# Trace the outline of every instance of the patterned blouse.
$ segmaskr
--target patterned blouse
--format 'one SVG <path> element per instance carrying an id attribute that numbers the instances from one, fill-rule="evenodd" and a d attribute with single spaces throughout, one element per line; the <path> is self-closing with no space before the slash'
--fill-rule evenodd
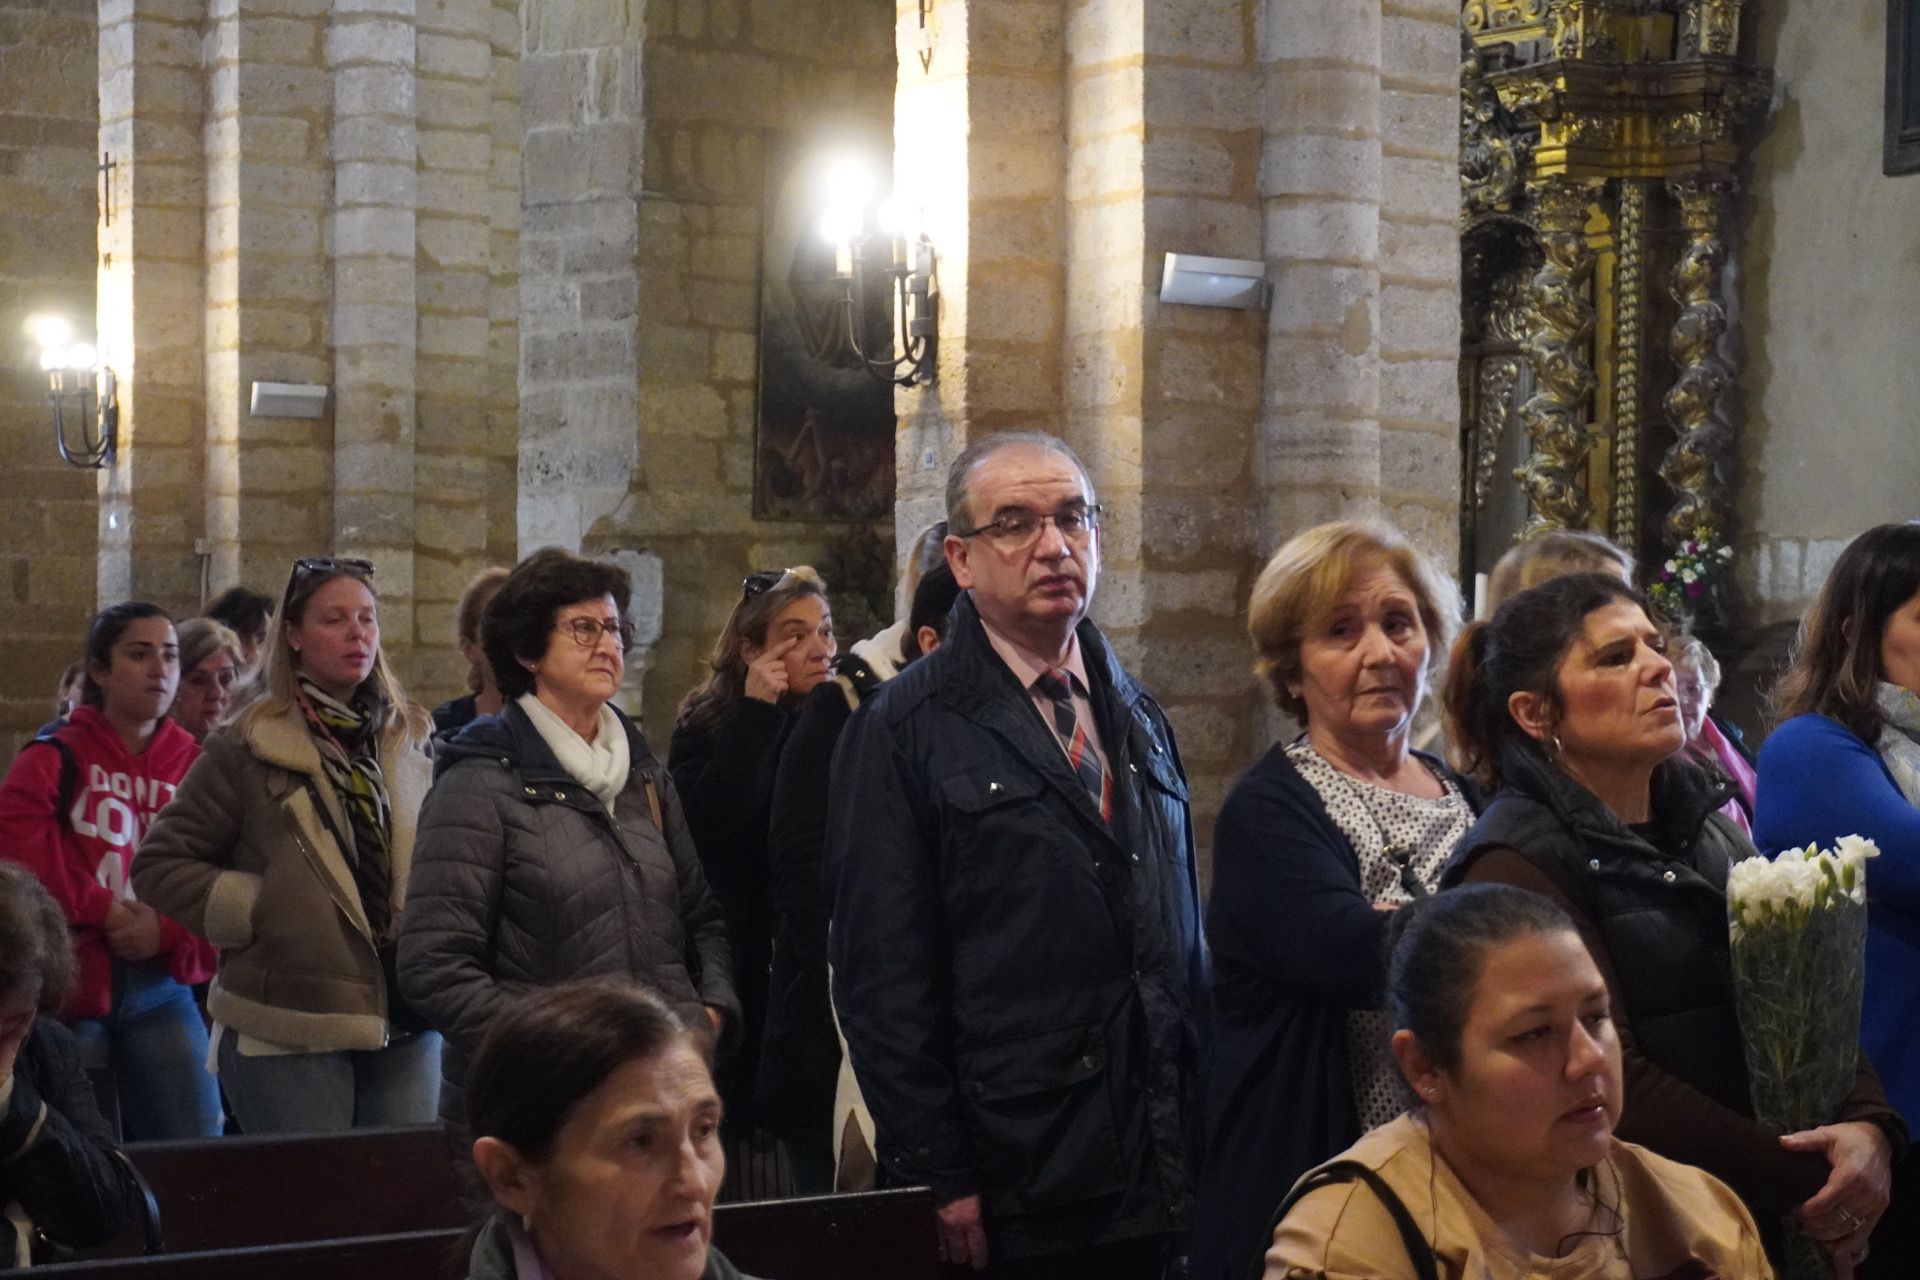
<path id="1" fill-rule="evenodd" d="M 1472 824 L 1475 816 L 1465 797 L 1449 779 L 1441 778 L 1444 794 L 1437 798 L 1418 797 L 1368 783 L 1342 772 L 1320 755 L 1303 736 L 1287 747 L 1288 759 L 1322 799 L 1332 820 L 1350 842 L 1359 860 L 1362 892 L 1376 906 L 1399 906 L 1413 900 L 1401 885 L 1401 869 L 1385 852 L 1389 844 L 1411 848 L 1410 869 L 1431 892 L 1448 857 Z M 1363 1131 L 1391 1121 L 1412 1104 L 1412 1096 L 1390 1051 L 1391 1020 L 1383 1010 L 1353 1010 L 1347 1014 L 1346 1027 L 1356 1110 Z"/>

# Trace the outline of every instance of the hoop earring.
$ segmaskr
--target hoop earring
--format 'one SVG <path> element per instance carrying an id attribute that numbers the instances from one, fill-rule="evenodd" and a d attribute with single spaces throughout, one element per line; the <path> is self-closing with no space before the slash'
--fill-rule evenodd
<path id="1" fill-rule="evenodd" d="M 1557 765 L 1562 757 L 1564 749 L 1557 731 L 1550 735 L 1551 750 L 1549 760 Z"/>

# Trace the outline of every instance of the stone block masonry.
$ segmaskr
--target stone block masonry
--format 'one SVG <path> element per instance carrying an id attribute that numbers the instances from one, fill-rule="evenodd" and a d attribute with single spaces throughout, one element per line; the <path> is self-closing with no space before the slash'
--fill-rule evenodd
<path id="1" fill-rule="evenodd" d="M 74 0 L 5 0 L 0 3 L 0 447 L 8 462 L 0 471 L 0 647 L 0 764 L 50 715 L 54 682 L 64 665 L 77 658 L 95 594 L 97 543 L 95 477 L 62 464 L 53 450 L 45 377 L 37 368 L 24 330 L 29 316 L 43 312 L 64 313 L 87 338 L 93 335 L 97 201 L 97 46 L 92 5 Z"/>

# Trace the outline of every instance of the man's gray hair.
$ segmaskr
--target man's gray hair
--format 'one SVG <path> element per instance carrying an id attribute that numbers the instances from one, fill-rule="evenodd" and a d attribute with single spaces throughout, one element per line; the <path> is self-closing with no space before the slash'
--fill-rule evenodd
<path id="1" fill-rule="evenodd" d="M 993 433 L 971 441 L 955 459 L 949 470 L 945 494 L 947 521 L 951 533 L 960 534 L 976 527 L 976 522 L 967 505 L 970 497 L 968 486 L 972 471 L 990 456 L 1006 448 L 1025 446 L 1048 450 L 1059 454 L 1070 460 L 1083 478 L 1090 501 L 1093 496 L 1093 485 L 1089 469 L 1073 449 L 1062 438 L 1040 431 L 1017 430 Z"/>

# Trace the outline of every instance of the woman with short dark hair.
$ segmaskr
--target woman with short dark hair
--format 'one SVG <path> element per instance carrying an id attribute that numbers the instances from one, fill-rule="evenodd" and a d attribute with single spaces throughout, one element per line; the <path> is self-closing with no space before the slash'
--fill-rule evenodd
<path id="1" fill-rule="evenodd" d="M 724 1174 L 725 1157 L 719 1134 L 721 1107 L 704 1055 L 705 1044 L 653 990 L 611 984 L 570 983 L 529 995 L 504 1010 L 485 1035 L 468 1078 L 473 1160 L 499 1208 L 480 1228 L 469 1263 L 469 1280 L 746 1280 L 711 1243 L 714 1202 Z"/>
<path id="2" fill-rule="evenodd" d="M 631 584 L 620 567 L 548 547 L 516 565 L 489 605 L 482 629 L 487 658 L 506 701 L 502 713 L 472 722 L 437 751 L 435 784 L 424 806 L 398 960 L 402 992 L 446 1038 L 442 1114 L 458 1127 L 465 1121 L 466 1070 L 491 1022 L 521 993 L 570 979 L 600 977 L 653 986 L 693 1025 L 713 1034 L 738 1024 L 724 925 L 701 870 L 676 789 L 639 728 L 612 704 L 624 676 Z"/>
<path id="3" fill-rule="evenodd" d="M 1867 870 L 1869 916 L 1862 1023 L 1862 1046 L 1885 1082 L 1893 1105 L 1912 1120 L 1920 1113 L 1920 880 L 1920 522 L 1881 525 L 1860 535 L 1843 551 L 1801 625 L 1790 664 L 1774 693 L 1775 711 L 1783 720 L 1760 750 L 1754 832 L 1760 847 L 1771 854 L 1812 843 L 1828 848 L 1838 836 L 1858 834 L 1874 840 L 1882 853 Z M 1896 1167 L 1893 1206 L 1874 1237 L 1872 1275 L 1910 1275 L 1920 1256 L 1920 1163 L 1910 1158 Z"/>
<path id="4" fill-rule="evenodd" d="M 1608 573 L 1560 577 L 1511 598 L 1489 622 L 1473 624 L 1455 647 L 1446 703 L 1455 750 L 1493 797 L 1478 823 L 1461 841 L 1442 881 L 1510 883 L 1551 897 L 1571 914 L 1608 985 L 1627 1071 L 1621 1134 L 1675 1160 L 1699 1166 L 1732 1185 L 1765 1228 L 1794 1212 L 1806 1233 L 1856 1262 L 1887 1202 L 1890 1160 L 1906 1146 L 1906 1132 L 1863 1054 L 1854 1090 L 1832 1123 L 1784 1136 L 1755 1121 L 1733 991 L 1725 887 L 1731 865 L 1755 852 L 1740 831 L 1719 813 L 1732 785 L 1678 756 L 1686 740 L 1665 635 L 1636 591 Z"/>
<path id="5" fill-rule="evenodd" d="M 111 1129 L 100 1113 L 74 1037 L 51 1015 L 61 1006 L 73 973 L 66 917 L 41 884 L 21 867 L 0 864 L 0 1203 L 10 1210 L 0 1222 L 0 1268 L 58 1260 L 58 1251 L 102 1243 L 114 1237 L 141 1212 L 142 1196 L 130 1166 L 114 1151 Z"/>
<path id="6" fill-rule="evenodd" d="M 213 974 L 213 950 L 130 886 L 141 844 L 201 751 L 192 736 L 167 716 L 178 688 L 181 669 L 176 631 L 166 612 L 147 602 L 124 602 L 102 611 L 89 626 L 81 702 L 62 726 L 24 746 L 0 786 L 0 857 L 22 864 L 39 877 L 66 915 L 80 971 L 63 1011 L 89 1067 L 112 1069 L 126 1132 L 141 1141 L 218 1136 L 222 1121 L 218 1088 L 205 1067 L 208 1039 L 191 987 Z"/>

